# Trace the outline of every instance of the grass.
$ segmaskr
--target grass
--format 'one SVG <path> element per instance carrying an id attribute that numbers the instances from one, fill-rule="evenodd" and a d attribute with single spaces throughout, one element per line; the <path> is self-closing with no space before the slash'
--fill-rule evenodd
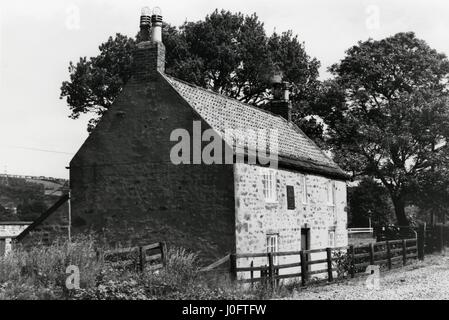
<path id="1" fill-rule="evenodd" d="M 69 296 L 64 283 L 67 277 L 66 270 L 67 266 L 72 265 L 76 265 L 79 269 L 82 275 L 80 284 L 85 287 L 90 287 L 94 285 L 97 273 L 101 270 L 102 264 L 95 259 L 95 243 L 92 237 L 86 236 L 79 236 L 74 242 L 70 243 L 63 241 L 56 241 L 52 244 L 48 246 L 42 244 L 38 244 L 28 249 L 19 246 L 15 248 L 13 252 L 4 257 L 0 257 L 0 299 L 54 299 Z"/>
<path id="2" fill-rule="evenodd" d="M 78 236 L 70 243 L 59 240 L 50 245 L 38 244 L 29 249 L 18 247 L 4 258 L 0 258 L 0 299 L 46 299 L 128 300 L 150 300 L 159 299 L 182 300 L 186 299 L 193 300 L 278 299 L 291 297 L 300 287 L 300 282 L 294 281 L 280 284 L 275 290 L 271 290 L 268 283 L 256 283 L 252 286 L 233 283 L 225 273 L 211 272 L 200 272 L 200 262 L 196 254 L 183 248 L 172 247 L 167 250 L 165 267 L 161 270 L 138 272 L 135 264 L 128 264 L 119 260 L 107 262 L 97 256 L 97 250 L 104 251 L 95 241 L 95 236 Z M 80 289 L 70 291 L 66 287 L 66 268 L 70 265 L 78 266 L 80 273 Z"/>
<path id="3" fill-rule="evenodd" d="M 37 244 L 31 248 L 17 247 L 5 257 L 0 258 L 0 300 L 24 299 L 28 300 L 69 299 L 133 300 L 148 299 L 218 299 L 245 299 L 263 296 L 263 290 L 254 290 L 250 292 L 227 279 L 216 274 L 200 272 L 198 255 L 183 248 L 169 248 L 166 257 L 166 265 L 162 270 L 139 272 L 134 268 L 130 268 L 117 262 L 110 263 L 96 257 L 98 247 L 94 236 L 79 236 L 70 243 L 59 239 L 50 245 Z M 66 268 L 70 265 L 78 266 L 80 273 L 80 289 L 68 290 L 66 286 Z"/>

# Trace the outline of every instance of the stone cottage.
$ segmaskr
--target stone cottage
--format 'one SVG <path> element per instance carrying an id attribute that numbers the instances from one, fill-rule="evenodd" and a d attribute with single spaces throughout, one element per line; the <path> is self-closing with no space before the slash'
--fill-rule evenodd
<path id="1" fill-rule="evenodd" d="M 161 35 L 162 17 L 158 15 L 146 16 L 141 16 L 141 33 L 143 41 L 139 43 L 133 57 L 134 74 L 109 110 L 75 155 L 70 164 L 72 227 L 73 232 L 90 229 L 95 230 L 109 243 L 123 246 L 161 241 L 198 251 L 206 260 L 211 261 L 233 252 L 241 253 L 294 250 L 332 246 L 342 246 L 347 244 L 346 182 L 347 176 L 330 158 L 291 121 L 291 105 L 288 99 L 288 87 L 278 79 L 274 79 L 275 97 L 266 111 L 165 75 L 165 50 Z"/>

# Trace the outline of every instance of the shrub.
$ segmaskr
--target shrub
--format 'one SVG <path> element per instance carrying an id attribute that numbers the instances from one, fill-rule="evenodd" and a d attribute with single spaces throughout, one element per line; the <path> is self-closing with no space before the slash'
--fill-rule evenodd
<path id="1" fill-rule="evenodd" d="M 347 252 L 339 250 L 334 252 L 333 253 L 333 262 L 336 267 L 337 271 L 337 277 L 339 278 L 343 278 L 348 276 L 348 275 L 354 267 L 354 265 L 350 255 Z"/>
<path id="2" fill-rule="evenodd" d="M 171 277 L 174 277 L 180 283 L 192 281 L 198 277 L 200 268 L 197 254 L 188 251 L 183 248 L 169 248 L 167 251 L 166 260 L 166 264 L 165 273 Z"/>
<path id="3" fill-rule="evenodd" d="M 166 264 L 164 268 L 156 271 L 146 271 L 143 273 L 137 273 L 118 268 L 112 267 L 106 263 L 97 278 L 98 282 L 95 288 L 77 290 L 73 297 L 75 299 L 96 299 L 109 300 L 120 299 L 124 300 L 147 299 L 158 299 L 183 300 L 187 299 L 202 300 L 210 299 L 214 300 L 229 299 L 241 299 L 245 297 L 244 293 L 235 285 L 223 280 L 219 281 L 217 277 L 211 277 L 200 272 L 197 255 L 182 248 L 172 248 L 168 250 L 166 257 Z"/>
<path id="4" fill-rule="evenodd" d="M 70 243 L 63 241 L 56 241 L 50 245 L 38 244 L 27 250 L 19 246 L 4 258 L 0 258 L 0 299 L 46 299 L 132 300 L 151 299 L 167 299 L 182 300 L 186 299 L 203 300 L 241 299 L 268 298 L 272 297 L 272 291 L 262 286 L 258 286 L 254 289 L 249 291 L 220 274 L 201 272 L 197 255 L 182 248 L 171 248 L 167 251 L 165 268 L 155 271 L 146 270 L 142 272 L 122 266 L 120 261 L 104 261 L 101 257 L 97 258 L 96 244 L 93 236 L 79 236 Z M 80 289 L 68 290 L 64 284 L 67 278 L 66 269 L 70 264 L 78 267 L 80 271 Z"/>
<path id="5" fill-rule="evenodd" d="M 92 237 L 88 236 L 79 236 L 71 242 L 57 240 L 50 245 L 46 246 L 42 244 L 38 244 L 28 249 L 18 246 L 10 253 L 5 257 L 0 258 L 0 281 L 3 285 L 0 288 L 0 299 L 39 299 L 64 298 L 70 294 L 66 289 L 65 282 L 67 277 L 66 270 L 67 266 L 74 265 L 78 267 L 80 271 L 80 285 L 84 287 L 91 287 L 95 286 L 95 282 L 98 271 L 101 269 L 101 262 L 97 261 L 95 251 L 95 243 Z"/>

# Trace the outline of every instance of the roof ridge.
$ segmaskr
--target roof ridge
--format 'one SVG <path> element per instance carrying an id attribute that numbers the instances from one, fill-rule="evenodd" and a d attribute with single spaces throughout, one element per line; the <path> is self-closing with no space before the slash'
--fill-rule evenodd
<path id="1" fill-rule="evenodd" d="M 206 88 L 196 85 L 186 81 L 164 73 L 162 75 L 164 76 L 180 82 L 195 88 L 218 96 L 227 100 L 230 100 L 251 108 L 258 111 L 263 112 L 277 118 L 287 121 L 281 116 L 273 113 L 267 110 L 259 108 L 255 106 L 241 101 L 235 98 L 230 97 L 225 95 Z"/>

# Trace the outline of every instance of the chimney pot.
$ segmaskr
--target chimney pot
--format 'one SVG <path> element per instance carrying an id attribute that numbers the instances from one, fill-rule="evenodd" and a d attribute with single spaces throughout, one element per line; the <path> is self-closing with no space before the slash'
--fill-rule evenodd
<path id="1" fill-rule="evenodd" d="M 141 16 L 145 16 L 150 17 L 152 12 L 151 13 L 151 9 L 150 8 L 146 6 L 147 7 L 143 7 L 141 10 Z"/>
<path id="2" fill-rule="evenodd" d="M 161 27 L 162 29 L 162 15 L 154 13 L 160 13 L 160 9 L 154 9 L 151 16 L 150 8 L 144 7 L 141 12 L 140 24 L 141 34 L 141 42 L 139 42 L 133 56 L 133 76 L 135 80 L 144 82 L 156 79 L 158 72 L 165 72 L 165 47 L 162 42 Z"/>
<path id="3" fill-rule="evenodd" d="M 140 24 L 140 33 L 142 41 L 149 41 L 150 39 L 151 16 L 151 9 L 148 7 L 143 7 L 141 11 Z"/>
<path id="4" fill-rule="evenodd" d="M 268 106 L 268 110 L 274 114 L 282 116 L 285 119 L 290 122 L 291 120 L 291 110 L 292 108 L 290 100 L 290 85 L 287 81 L 282 81 L 282 72 L 277 72 L 272 75 L 271 79 L 272 87 L 273 99 L 269 102 Z"/>
<path id="5" fill-rule="evenodd" d="M 158 6 L 153 9 L 153 13 L 151 17 L 152 29 L 152 36 L 151 38 L 152 42 L 162 42 L 162 24 L 163 18 L 162 20 L 161 10 Z"/>

